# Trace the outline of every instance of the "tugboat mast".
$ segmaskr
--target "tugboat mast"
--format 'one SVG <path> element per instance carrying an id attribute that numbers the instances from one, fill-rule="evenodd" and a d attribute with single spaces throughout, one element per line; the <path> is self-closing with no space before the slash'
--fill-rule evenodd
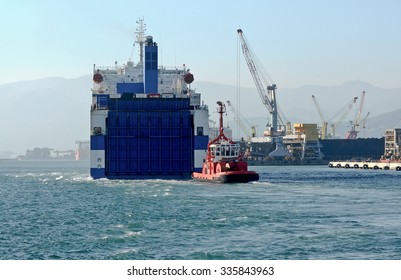
<path id="1" fill-rule="evenodd" d="M 215 139 L 210 142 L 209 142 L 208 146 L 209 146 L 218 142 L 221 140 L 225 140 L 230 143 L 235 143 L 224 134 L 223 121 L 223 115 L 226 111 L 226 108 L 224 103 L 220 101 L 216 101 L 219 106 L 217 109 L 217 111 L 220 115 L 219 122 L 219 134 Z"/>
<path id="2" fill-rule="evenodd" d="M 223 113 L 227 112 L 226 111 L 225 104 L 223 102 L 219 101 L 217 101 L 217 103 L 219 106 L 217 110 L 220 116 L 219 119 L 219 138 L 223 138 L 220 136 L 224 135 L 223 128 Z"/>

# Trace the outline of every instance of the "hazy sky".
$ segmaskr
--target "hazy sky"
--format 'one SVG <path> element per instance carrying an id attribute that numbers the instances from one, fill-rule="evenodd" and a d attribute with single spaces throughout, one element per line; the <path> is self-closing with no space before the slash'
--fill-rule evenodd
<path id="1" fill-rule="evenodd" d="M 152 35 L 159 46 L 161 62 L 168 67 L 186 63 L 194 74 L 196 80 L 236 85 L 238 40 L 236 29 L 240 27 L 270 75 L 280 87 L 295 87 L 312 84 L 319 85 L 337 85 L 346 81 L 359 79 L 381 87 L 390 88 L 401 87 L 401 0 L 360 0 L 312 1 L 268 0 L 228 1 L 204 0 L 199 1 L 117 0 L 110 1 L 94 0 L 25 0 L 7 0 L 2 2 L 0 21 L 1 57 L 0 84 L 16 81 L 56 76 L 70 78 L 91 74 L 93 65 L 114 65 L 115 60 L 123 64 L 131 55 L 137 18 L 144 17 L 147 28 L 147 34 Z M 241 55 L 241 85 L 253 85 Z M 137 61 L 136 49 L 132 58 Z"/>

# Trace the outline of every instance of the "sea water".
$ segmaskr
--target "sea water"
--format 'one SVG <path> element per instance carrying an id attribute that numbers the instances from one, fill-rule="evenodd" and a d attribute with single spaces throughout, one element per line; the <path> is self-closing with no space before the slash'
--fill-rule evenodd
<path id="1" fill-rule="evenodd" d="M 89 161 L 0 161 L 0 259 L 24 260 L 39 259 L 156 259 L 160 260 L 225 259 L 289 259 L 338 260 L 401 259 L 401 172 L 376 170 L 335 169 L 324 166 L 263 166 L 249 168 L 260 173 L 260 181 L 244 184 L 228 184 L 202 183 L 189 180 L 92 180 L 89 175 Z"/>

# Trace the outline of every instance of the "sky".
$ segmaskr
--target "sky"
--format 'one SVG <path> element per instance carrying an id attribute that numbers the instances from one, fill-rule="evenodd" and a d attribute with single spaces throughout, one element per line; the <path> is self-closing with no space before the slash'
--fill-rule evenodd
<path id="1" fill-rule="evenodd" d="M 114 65 L 115 61 L 122 65 L 131 56 L 135 36 L 136 20 L 143 17 L 147 26 L 147 34 L 152 36 L 159 46 L 159 62 L 166 66 L 179 66 L 185 63 L 194 75 L 195 80 L 235 85 L 240 76 L 241 86 L 254 86 L 243 58 L 239 51 L 239 42 L 236 30 L 241 28 L 255 53 L 278 87 L 294 88 L 306 85 L 338 85 L 347 81 L 360 80 L 385 88 L 401 88 L 401 0 L 340 0 L 334 1 L 306 0 L 302 1 L 288 0 L 250 0 L 246 1 L 226 0 L 219 1 L 213 0 L 192 1 L 172 0 L 115 0 L 111 1 L 93 0 L 25 0 L 4 0 L 2 4 L 0 20 L 0 84 L 51 77 L 75 78 L 92 74 L 93 65 Z M 137 61 L 137 52 L 135 48 L 132 60 Z"/>

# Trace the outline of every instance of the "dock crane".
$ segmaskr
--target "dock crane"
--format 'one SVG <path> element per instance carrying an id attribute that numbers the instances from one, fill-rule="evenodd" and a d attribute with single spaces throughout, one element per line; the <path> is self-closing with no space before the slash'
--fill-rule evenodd
<path id="1" fill-rule="evenodd" d="M 238 29 L 237 31 L 240 39 L 244 56 L 252 77 L 256 86 L 258 92 L 263 103 L 268 110 L 270 114 L 270 123 L 266 125 L 271 136 L 277 136 L 278 132 L 278 111 L 276 99 L 276 95 L 275 91 L 277 87 L 275 83 L 270 84 L 269 82 L 265 81 L 267 83 L 267 87 L 263 85 L 258 69 L 255 63 L 252 55 L 245 38 L 242 29 Z M 271 83 L 272 82 L 271 77 L 267 75 L 269 77 L 265 77 L 264 76 L 265 80 L 269 79 Z"/>
<path id="2" fill-rule="evenodd" d="M 330 137 L 335 137 L 335 133 L 337 128 L 344 120 L 349 113 L 352 109 L 354 104 L 358 101 L 358 97 L 354 97 L 351 101 L 347 103 L 345 107 L 344 107 L 332 117 L 327 121 L 326 117 L 324 115 L 320 105 L 317 101 L 316 96 L 312 94 L 312 99 L 322 121 L 322 133 L 321 137 L 322 139 L 326 139 Z M 327 128 L 330 123 L 330 132 L 329 134 Z M 334 118 L 338 117 L 338 116 L 341 116 L 337 119 Z M 331 121 L 334 119 L 335 121 Z"/>
<path id="3" fill-rule="evenodd" d="M 340 123 L 342 123 L 353 107 L 353 105 L 357 102 L 358 98 L 359 97 L 354 97 L 340 112 L 335 115 L 342 113 L 340 117 L 335 123 L 331 125 L 332 131 L 332 135 L 335 136 L 335 132 Z"/>
<path id="4" fill-rule="evenodd" d="M 366 123 L 368 118 L 370 114 L 370 112 L 368 112 L 362 120 L 361 122 L 362 126 L 362 129 L 365 129 L 366 127 Z"/>
<path id="5" fill-rule="evenodd" d="M 364 137 L 366 137 L 366 129 L 365 131 L 366 127 L 366 123 L 368 118 L 370 114 L 370 113 L 369 111 L 361 121 L 361 126 L 364 131 Z"/>
<path id="6" fill-rule="evenodd" d="M 364 91 L 363 90 L 362 94 L 358 112 L 354 120 L 354 121 L 349 122 L 351 123 L 351 128 L 348 132 L 346 136 L 346 139 L 356 139 L 358 136 L 358 132 L 360 131 L 357 131 L 358 127 L 359 127 L 362 120 L 362 114 L 364 103 L 366 92 Z M 366 119 L 368 116 L 367 114 Z"/>
<path id="7" fill-rule="evenodd" d="M 319 114 L 322 121 L 322 128 L 321 135 L 321 139 L 327 139 L 327 131 L 328 123 L 322 111 L 320 106 L 317 101 L 315 96 L 313 95 L 312 94 L 312 99 Z"/>
<path id="8" fill-rule="evenodd" d="M 276 92 L 277 86 L 272 80 L 270 76 L 265 72 L 263 77 L 260 76 L 260 70 L 256 65 L 254 61 L 257 57 L 252 53 L 250 49 L 243 33 L 242 29 L 237 29 L 242 48 L 242 51 L 246 61 L 248 67 L 258 92 L 263 103 L 269 112 L 270 116 L 270 123 L 267 123 L 265 134 L 263 135 L 272 137 L 272 139 L 276 144 L 276 150 L 268 154 L 271 156 L 287 156 L 290 154 L 283 148 L 282 138 L 283 134 L 279 132 L 278 128 L 278 124 L 280 117 L 278 111 L 276 96 Z M 263 78 L 264 84 L 262 82 L 262 78 Z"/>
<path id="9" fill-rule="evenodd" d="M 235 119 L 247 138 L 247 140 L 250 140 L 252 136 L 253 137 L 246 125 L 244 123 L 238 111 L 234 107 L 230 101 L 227 101 L 226 103 L 233 113 L 235 117 Z"/>

